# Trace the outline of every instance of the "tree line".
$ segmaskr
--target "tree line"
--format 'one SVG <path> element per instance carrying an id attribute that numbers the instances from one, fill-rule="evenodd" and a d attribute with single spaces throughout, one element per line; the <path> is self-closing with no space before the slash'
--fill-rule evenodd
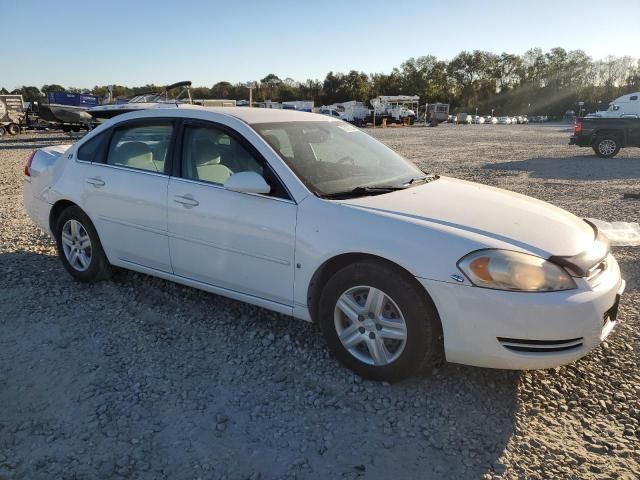
<path id="1" fill-rule="evenodd" d="M 554 48 L 547 52 L 535 47 L 520 55 L 507 53 L 497 54 L 485 51 L 463 51 L 447 62 L 430 55 L 408 59 L 389 73 L 367 73 L 354 70 L 344 73 L 330 71 L 323 80 L 311 79 L 300 81 L 289 78 L 282 79 L 272 72 L 254 84 L 253 101 L 270 101 L 313 100 L 316 106 L 351 100 L 366 102 L 380 95 L 419 95 L 421 104 L 440 102 L 449 103 L 453 112 L 478 112 L 484 115 L 493 109 L 496 114 L 523 114 L 561 116 L 568 110 L 578 110 L 577 102 L 585 102 L 584 110 L 588 112 L 606 108 L 607 103 L 626 92 L 640 91 L 640 61 L 634 58 L 610 56 L 597 61 L 581 50 L 566 51 L 562 48 Z M 225 99 L 248 100 L 249 92 L 246 84 L 221 81 L 210 87 L 194 87 L 191 92 L 194 99 Z M 108 86 L 96 86 L 91 89 L 82 89 L 57 85 L 45 85 L 40 88 L 24 86 L 11 92 L 23 95 L 26 102 L 36 100 L 52 91 L 71 91 L 94 94 L 102 98 L 107 96 Z M 112 90 L 113 97 L 125 97 L 163 88 L 155 85 L 132 87 L 113 85 Z M 0 93 L 10 93 L 3 88 Z"/>

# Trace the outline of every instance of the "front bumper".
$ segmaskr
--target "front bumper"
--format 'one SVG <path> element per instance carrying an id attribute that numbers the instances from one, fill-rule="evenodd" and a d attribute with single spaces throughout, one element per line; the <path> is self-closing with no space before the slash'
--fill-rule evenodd
<path id="1" fill-rule="evenodd" d="M 577 360 L 599 345 L 616 326 L 616 319 L 611 317 L 625 286 L 617 263 L 611 255 L 608 267 L 593 286 L 584 279 L 576 279 L 579 289 L 561 292 L 529 293 L 501 291 L 423 279 L 418 279 L 430 294 L 438 310 L 443 328 L 445 354 L 447 361 L 482 367 L 509 369 L 537 369 L 554 367 Z"/>

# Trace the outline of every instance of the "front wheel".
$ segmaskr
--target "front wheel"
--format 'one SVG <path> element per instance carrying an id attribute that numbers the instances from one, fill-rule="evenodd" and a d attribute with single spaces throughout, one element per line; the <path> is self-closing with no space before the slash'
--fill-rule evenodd
<path id="1" fill-rule="evenodd" d="M 10 123 L 7 127 L 7 130 L 10 135 L 18 135 L 20 132 L 20 128 L 18 124 L 14 123 Z"/>
<path id="2" fill-rule="evenodd" d="M 611 158 L 615 156 L 619 151 L 621 147 L 619 140 L 615 137 L 609 136 L 597 138 L 592 147 L 594 151 L 599 157 L 604 158 Z"/>
<path id="3" fill-rule="evenodd" d="M 320 300 L 319 311 L 319 321 L 330 350 L 341 363 L 363 377 L 375 380 L 399 381 L 415 373 L 429 361 L 437 358 L 441 351 L 441 333 L 440 322 L 434 305 L 426 293 L 406 274 L 399 269 L 376 261 L 362 261 L 345 267 L 334 274 L 324 287 Z"/>
<path id="4" fill-rule="evenodd" d="M 55 235 L 59 257 L 68 273 L 78 280 L 84 282 L 96 282 L 110 277 L 113 269 L 104 252 L 97 233 L 92 223 L 88 217 L 79 207 L 71 206 L 64 210 L 56 222 Z"/>

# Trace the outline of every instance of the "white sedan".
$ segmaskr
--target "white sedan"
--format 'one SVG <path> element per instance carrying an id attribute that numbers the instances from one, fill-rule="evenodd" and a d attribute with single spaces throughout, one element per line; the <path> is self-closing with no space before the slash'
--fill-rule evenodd
<path id="1" fill-rule="evenodd" d="M 319 324 L 332 353 L 345 365 L 364 377 L 394 381 L 408 376 L 427 363 L 442 360 L 492 368 L 525 369 L 552 367 L 578 359 L 597 346 L 614 329 L 619 299 L 624 287 L 617 263 L 596 227 L 552 205 L 521 195 L 478 184 L 423 173 L 417 167 L 358 128 L 324 115 L 276 110 L 239 108 L 211 109 L 179 105 L 126 114 L 111 119 L 71 146 L 47 147 L 33 153 L 24 167 L 24 205 L 34 222 L 54 237 L 63 266 L 77 280 L 91 282 L 108 278 L 118 266 L 226 296 Z"/>

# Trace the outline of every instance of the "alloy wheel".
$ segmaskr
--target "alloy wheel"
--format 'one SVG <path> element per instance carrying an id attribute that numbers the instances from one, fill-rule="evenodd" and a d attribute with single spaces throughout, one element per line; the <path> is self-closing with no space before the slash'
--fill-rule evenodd
<path id="1" fill-rule="evenodd" d="M 77 271 L 81 272 L 87 270 L 91 264 L 92 252 L 91 240 L 87 231 L 81 223 L 73 219 L 69 219 L 63 226 L 61 234 L 61 241 L 65 257 L 69 264 Z"/>
<path id="2" fill-rule="evenodd" d="M 615 142 L 616 141 L 614 141 L 610 139 L 604 139 L 599 142 L 598 147 L 599 152 L 603 155 L 607 156 L 612 155 L 615 151 L 617 146 Z"/>
<path id="3" fill-rule="evenodd" d="M 377 366 L 383 366 L 391 364 L 402 354 L 407 342 L 407 326 L 402 312 L 393 299 L 379 289 L 369 286 L 356 286 L 346 291 L 339 297 L 334 310 L 334 321 L 337 334 L 344 348 L 353 356 L 364 363 Z"/>

